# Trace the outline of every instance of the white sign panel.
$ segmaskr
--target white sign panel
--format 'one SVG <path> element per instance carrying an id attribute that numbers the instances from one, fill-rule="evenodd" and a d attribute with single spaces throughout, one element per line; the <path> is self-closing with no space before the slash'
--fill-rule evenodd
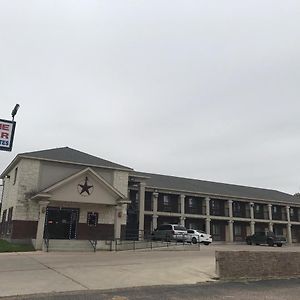
<path id="1" fill-rule="evenodd" d="M 0 150 L 5 151 L 11 151 L 12 149 L 14 134 L 16 122 L 7 120 L 0 119 Z"/>

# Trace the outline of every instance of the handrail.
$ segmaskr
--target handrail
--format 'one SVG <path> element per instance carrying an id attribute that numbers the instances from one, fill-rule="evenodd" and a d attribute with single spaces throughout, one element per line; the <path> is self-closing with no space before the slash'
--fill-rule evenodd
<path id="1" fill-rule="evenodd" d="M 94 252 L 96 252 L 97 242 L 97 240 L 89 240 L 89 241 L 92 246 L 94 250 Z"/>

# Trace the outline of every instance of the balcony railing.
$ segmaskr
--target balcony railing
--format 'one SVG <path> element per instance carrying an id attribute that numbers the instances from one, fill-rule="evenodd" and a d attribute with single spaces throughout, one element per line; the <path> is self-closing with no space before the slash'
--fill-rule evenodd
<path id="1" fill-rule="evenodd" d="M 268 212 L 254 212 L 254 218 L 257 219 L 262 219 L 267 220 L 269 219 Z"/>
<path id="2" fill-rule="evenodd" d="M 186 207 L 185 209 L 185 213 L 188 214 L 197 214 L 202 215 L 204 210 L 200 207 Z"/>
<path id="3" fill-rule="evenodd" d="M 299 218 L 298 215 L 292 215 L 291 217 L 290 215 L 290 220 L 294 222 L 299 222 Z"/>

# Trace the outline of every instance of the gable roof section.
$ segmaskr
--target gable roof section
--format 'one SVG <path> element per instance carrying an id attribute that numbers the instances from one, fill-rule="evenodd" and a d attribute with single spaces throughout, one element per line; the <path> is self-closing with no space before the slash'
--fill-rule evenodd
<path id="1" fill-rule="evenodd" d="M 47 198 L 49 197 L 51 192 L 54 191 L 59 188 L 62 187 L 73 180 L 80 177 L 81 176 L 89 173 L 93 175 L 108 191 L 118 197 L 118 202 L 122 203 L 126 203 L 128 202 L 126 196 L 124 195 L 120 192 L 113 186 L 106 181 L 98 174 L 95 171 L 88 167 L 52 185 L 39 192 L 35 195 L 31 197 L 31 199 L 35 199 L 41 197 Z"/>
<path id="2" fill-rule="evenodd" d="M 43 190 L 42 193 L 47 193 L 52 191 L 59 187 L 64 185 L 65 184 L 76 178 L 80 177 L 80 176 L 89 172 L 92 174 L 110 190 L 114 193 L 119 197 L 123 199 L 127 198 L 126 197 L 111 185 L 103 179 L 100 175 L 95 172 L 90 168 L 87 168 L 82 170 L 77 173 L 70 176 L 57 183 L 56 183 L 49 187 Z"/>
<path id="3" fill-rule="evenodd" d="M 12 162 L 0 176 L 2 178 L 10 169 L 20 158 L 30 158 L 40 160 L 52 161 L 65 163 L 76 164 L 87 166 L 107 168 L 127 171 L 131 171 L 134 169 L 97 157 L 89 154 L 67 147 L 63 147 L 61 148 L 56 148 L 45 150 L 24 153 L 18 154 Z"/>
<path id="4" fill-rule="evenodd" d="M 139 172 L 133 172 L 132 175 L 134 176 L 147 177 L 146 182 L 146 186 L 150 187 L 180 191 L 199 193 L 201 193 L 217 197 L 218 196 L 224 196 L 238 198 L 242 198 L 272 201 L 277 201 L 291 203 L 300 204 L 300 200 L 293 196 L 292 195 L 274 190 L 254 187 L 229 184 L 193 179 L 172 176 Z"/>

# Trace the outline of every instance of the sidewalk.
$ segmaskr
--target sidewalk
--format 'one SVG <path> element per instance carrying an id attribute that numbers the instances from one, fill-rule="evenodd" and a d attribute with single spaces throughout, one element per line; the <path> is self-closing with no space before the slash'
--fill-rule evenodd
<path id="1" fill-rule="evenodd" d="M 214 252 L 207 248 L 199 251 L 144 251 L 108 252 L 86 253 L 47 253 L 43 252 L 17 253 L 4 253 L 0 254 L 0 297 L 4 296 L 43 293 L 86 290 L 95 289 L 108 289 L 140 286 L 186 284 L 192 284 L 212 280 L 215 271 Z"/>

